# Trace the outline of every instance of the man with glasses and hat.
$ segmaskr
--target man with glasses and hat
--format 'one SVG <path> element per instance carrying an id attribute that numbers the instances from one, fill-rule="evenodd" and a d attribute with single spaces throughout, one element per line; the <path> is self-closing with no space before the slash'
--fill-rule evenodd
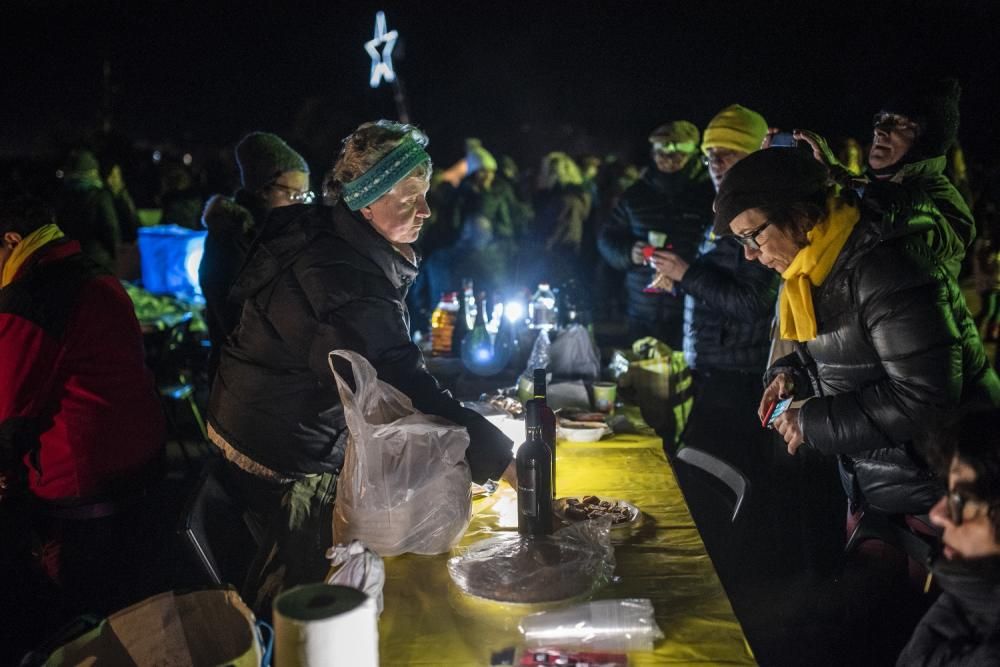
<path id="1" fill-rule="evenodd" d="M 206 300 L 206 315 L 212 348 L 209 363 L 209 378 L 214 376 L 222 346 L 239 321 L 242 304 L 229 299 L 229 294 L 252 242 L 272 209 L 298 204 L 312 204 L 315 195 L 309 188 L 309 167 L 305 159 L 278 136 L 263 132 L 254 132 L 245 136 L 236 146 L 235 154 L 240 173 L 241 187 L 232 198 L 216 194 L 207 203 L 201 220 L 208 230 L 202 262 L 199 268 L 199 281 Z"/>
<path id="2" fill-rule="evenodd" d="M 961 194 L 945 175 L 947 151 L 956 143 L 959 120 L 960 85 L 955 79 L 947 78 L 929 84 L 923 83 L 906 87 L 890 97 L 873 118 L 873 135 L 868 157 L 869 170 L 860 178 L 854 177 L 839 163 L 824 138 L 809 130 L 794 130 L 792 136 L 811 145 L 815 158 L 828 166 L 835 180 L 858 191 L 868 201 L 877 203 L 887 211 L 893 207 L 901 209 L 926 197 L 932 201 L 948 224 L 920 230 L 930 249 L 945 266 L 952 277 L 957 277 L 967 250 L 975 239 L 976 231 L 973 216 Z"/>
<path id="3" fill-rule="evenodd" d="M 644 253 L 651 247 L 669 247 L 687 261 L 693 261 L 704 231 L 708 227 L 713 193 L 704 165 L 697 159 L 700 133 L 691 122 L 679 120 L 660 125 L 649 136 L 652 165 L 646 169 L 641 179 L 625 191 L 609 219 L 599 231 L 598 248 L 605 261 L 615 269 L 626 272 L 627 316 L 630 340 L 652 335 L 678 350 L 682 343 L 683 300 L 664 290 L 649 288 L 654 273 Z"/>
<path id="4" fill-rule="evenodd" d="M 1000 420 L 1000 411 L 972 413 L 964 418 L 956 430 L 934 445 L 942 450 L 948 481 L 948 493 L 931 509 L 930 520 L 942 530 L 943 558 L 931 563 L 932 573 L 943 593 L 924 616 L 898 660 L 897 665 L 1000 665 L 1000 431 L 996 428 Z"/>

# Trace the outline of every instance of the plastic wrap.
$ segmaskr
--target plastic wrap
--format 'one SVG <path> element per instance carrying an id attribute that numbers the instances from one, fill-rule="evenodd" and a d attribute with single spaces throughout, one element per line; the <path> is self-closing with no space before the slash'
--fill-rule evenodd
<path id="1" fill-rule="evenodd" d="M 471 475 L 465 456 L 470 441 L 466 429 L 441 418 L 423 414 L 414 408 L 409 398 L 387 383 L 378 380 L 375 370 L 368 361 L 356 353 L 340 350 L 331 353 L 330 365 L 337 383 L 350 435 L 340 478 L 334 510 L 334 539 L 337 544 L 359 539 L 384 558 L 404 553 L 435 554 L 447 552 L 462 538 L 471 518 Z M 355 392 L 333 369 L 332 356 L 339 356 L 351 362 L 356 388 Z"/>
<path id="2" fill-rule="evenodd" d="M 337 544 L 327 550 L 326 557 L 330 562 L 331 569 L 325 580 L 327 584 L 347 586 L 363 592 L 376 602 L 377 613 L 381 614 L 383 607 L 383 589 L 385 581 L 384 564 L 381 557 L 357 539 L 347 544 Z"/>
<path id="3" fill-rule="evenodd" d="M 491 538 L 473 544 L 462 554 L 448 560 L 448 571 L 453 581 L 464 593 L 497 602 L 532 604 L 555 602 L 588 596 L 609 581 L 614 571 L 614 553 L 610 541 L 610 518 L 602 518 L 567 527 L 548 536 L 528 538 L 514 533 Z"/>
<path id="4" fill-rule="evenodd" d="M 555 376 L 581 378 L 592 380 L 599 378 L 601 369 L 599 352 L 587 328 L 579 324 L 572 324 L 558 334 L 548 350 L 550 361 L 549 369 Z"/>
<path id="5" fill-rule="evenodd" d="M 649 651 L 664 635 L 654 620 L 654 609 L 650 599 L 614 599 L 594 601 L 559 609 L 531 614 L 523 618 L 519 627 L 529 646 L 553 646 L 565 648 L 576 647 L 599 650 L 622 651 Z"/>

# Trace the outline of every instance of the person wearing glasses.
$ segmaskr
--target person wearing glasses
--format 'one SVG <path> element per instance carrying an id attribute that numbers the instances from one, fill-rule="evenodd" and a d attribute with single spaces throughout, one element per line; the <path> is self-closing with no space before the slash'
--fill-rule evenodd
<path id="1" fill-rule="evenodd" d="M 215 375 L 222 346 L 239 322 L 242 304 L 229 298 L 231 289 L 251 245 L 271 209 L 314 202 L 314 194 L 309 188 L 310 169 L 305 159 L 278 136 L 263 132 L 255 132 L 245 136 L 236 146 L 235 154 L 240 173 L 241 188 L 231 197 L 216 195 L 208 200 L 202 216 L 202 224 L 208 229 L 202 261 L 199 270 L 199 282 L 206 301 L 205 313 L 211 345 L 208 370 L 210 381 Z"/>
<path id="2" fill-rule="evenodd" d="M 924 432 L 933 431 L 969 410 L 1000 406 L 1000 381 L 992 370 L 961 291 L 916 235 L 904 233 L 895 238 L 884 237 L 885 216 L 902 215 L 930 222 L 940 213 L 932 206 L 888 213 L 873 209 L 851 191 L 829 183 L 827 169 L 806 152 L 775 147 L 752 154 L 730 169 L 715 201 L 715 233 L 732 233 L 750 258 L 781 274 L 784 284 L 779 300 L 780 337 L 795 342 L 795 352 L 776 361 L 766 372 L 767 385 L 757 412 L 762 420 L 774 400 L 788 396 L 804 403 L 785 412 L 773 423 L 792 455 L 803 445 L 839 458 L 841 478 L 852 512 L 870 509 L 887 514 L 925 514 L 939 498 L 942 485 L 913 441 Z"/>
<path id="3" fill-rule="evenodd" d="M 226 460 L 226 485 L 243 501 L 266 535 L 244 587 L 244 597 L 258 614 L 270 615 L 270 599 L 287 586 L 321 581 L 329 566 L 323 554 L 332 543 L 332 516 L 338 476 L 343 465 L 348 432 L 340 397 L 327 357 L 332 350 L 348 349 L 363 355 L 375 369 L 379 378 L 408 396 L 416 409 L 466 427 L 470 438 L 467 456 L 473 480 L 504 479 L 515 482 L 510 440 L 478 413 L 463 407 L 429 373 L 419 348 L 411 341 L 405 297 L 416 276 L 419 259 L 413 247 L 430 213 L 426 199 L 432 172 L 426 136 L 414 127 L 385 120 L 361 125 L 346 139 L 324 189 L 332 206 L 292 206 L 273 209 L 232 289 L 234 297 L 245 301 L 239 325 L 224 347 L 209 403 L 208 436 Z"/>
<path id="4" fill-rule="evenodd" d="M 649 288 L 654 272 L 643 253 L 647 247 L 669 247 L 687 261 L 693 261 L 705 230 L 709 225 L 709 210 L 712 193 L 705 167 L 698 159 L 700 132 L 691 122 L 679 120 L 667 123 L 655 129 L 649 136 L 652 165 L 645 170 L 641 178 L 624 192 L 610 215 L 598 232 L 598 248 L 602 257 L 613 269 L 625 272 L 626 314 L 630 341 L 647 336 L 656 337 L 673 348 L 681 349 L 683 335 L 683 300 L 663 290 Z"/>
<path id="5" fill-rule="evenodd" d="M 770 324 L 780 278 L 770 270 L 746 258 L 738 241 L 729 235 L 717 236 L 707 227 L 697 258 L 689 264 L 681 255 L 665 249 L 654 252 L 650 260 L 657 271 L 657 282 L 666 279 L 684 293 L 684 354 L 693 376 L 695 401 L 682 437 L 683 444 L 710 452 L 736 466 L 756 483 L 768 470 L 772 434 L 762 428 L 754 415 L 770 344 Z M 759 148 L 768 126 L 762 115 L 739 105 L 730 105 L 715 116 L 706 127 L 701 148 L 712 182 L 718 187 L 732 166 Z M 755 502 L 759 502 L 769 486 L 762 483 Z"/>
<path id="6" fill-rule="evenodd" d="M 921 620 L 897 661 L 897 666 L 936 665 L 1000 665 L 1000 428 L 1000 410 L 970 414 L 938 446 L 944 448 L 944 473 L 948 480 L 948 491 L 930 511 L 930 520 L 942 530 L 942 559 L 936 559 L 930 568 L 942 593 Z"/>
<path id="7" fill-rule="evenodd" d="M 945 175 L 948 151 L 956 142 L 959 120 L 960 85 L 952 78 L 931 83 L 922 83 L 902 89 L 890 98 L 874 116 L 872 141 L 868 156 L 868 170 L 860 177 L 856 177 L 840 164 L 823 137 L 809 130 L 793 130 L 793 137 L 809 144 L 815 157 L 829 168 L 832 177 L 844 186 L 854 189 L 864 198 L 885 209 L 907 207 L 911 201 L 929 198 L 943 216 L 941 225 L 920 229 L 929 248 L 946 267 L 953 278 L 957 278 L 966 252 L 975 239 L 976 231 L 973 215 L 961 194 Z"/>

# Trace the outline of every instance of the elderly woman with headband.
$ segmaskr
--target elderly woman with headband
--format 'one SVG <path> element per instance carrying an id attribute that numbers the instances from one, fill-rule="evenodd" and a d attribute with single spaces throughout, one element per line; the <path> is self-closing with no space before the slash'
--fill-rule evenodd
<path id="1" fill-rule="evenodd" d="M 426 200 L 432 166 L 425 148 L 427 137 L 411 126 L 381 121 L 363 124 L 347 138 L 326 185 L 328 206 L 295 205 L 272 210 L 230 295 L 245 302 L 240 323 L 223 352 L 210 403 L 209 436 L 226 460 L 227 483 L 266 528 L 267 536 L 245 584 L 244 596 L 258 612 L 267 611 L 269 599 L 283 587 L 322 579 L 327 567 L 323 552 L 332 543 L 331 518 L 337 478 L 344 458 L 347 430 L 339 395 L 327 361 L 329 351 L 346 348 L 360 353 L 375 367 L 379 378 L 407 394 L 417 409 L 467 427 L 471 441 L 467 456 L 475 481 L 511 477 L 511 442 L 481 416 L 461 406 L 428 372 L 419 349 L 411 342 L 405 296 L 417 273 L 417 258 L 412 246 L 430 212 Z"/>
<path id="2" fill-rule="evenodd" d="M 771 148 L 752 154 L 730 169 L 715 200 L 715 233 L 733 233 L 748 257 L 781 274 L 785 286 L 779 301 L 781 337 L 795 342 L 796 352 L 772 364 L 759 410 L 762 420 L 774 400 L 788 396 L 806 402 L 783 413 L 774 423 L 792 455 L 802 444 L 840 458 L 842 479 L 853 508 L 870 508 L 890 514 L 925 514 L 936 501 L 942 488 L 914 440 L 926 431 L 936 429 L 972 408 L 998 405 L 1000 384 L 988 361 L 960 290 L 920 237 L 892 221 L 893 216 L 933 216 L 937 209 L 916 206 L 911 210 L 876 211 L 827 183 L 826 170 L 809 155 L 794 149 Z"/>

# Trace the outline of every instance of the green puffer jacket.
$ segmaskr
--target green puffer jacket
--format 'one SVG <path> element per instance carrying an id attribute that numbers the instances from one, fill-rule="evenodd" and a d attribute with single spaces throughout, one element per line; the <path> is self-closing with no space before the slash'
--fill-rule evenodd
<path id="1" fill-rule="evenodd" d="M 959 192 L 944 174 L 946 159 L 943 155 L 907 164 L 888 180 L 878 180 L 871 176 L 871 181 L 864 187 L 863 198 L 890 213 L 892 208 L 902 211 L 928 197 L 942 215 L 908 219 L 903 216 L 890 216 L 906 222 L 912 231 L 920 231 L 927 246 L 938 260 L 943 264 L 951 277 L 957 278 L 966 252 L 971 247 L 976 235 L 975 223 L 972 213 Z"/>

